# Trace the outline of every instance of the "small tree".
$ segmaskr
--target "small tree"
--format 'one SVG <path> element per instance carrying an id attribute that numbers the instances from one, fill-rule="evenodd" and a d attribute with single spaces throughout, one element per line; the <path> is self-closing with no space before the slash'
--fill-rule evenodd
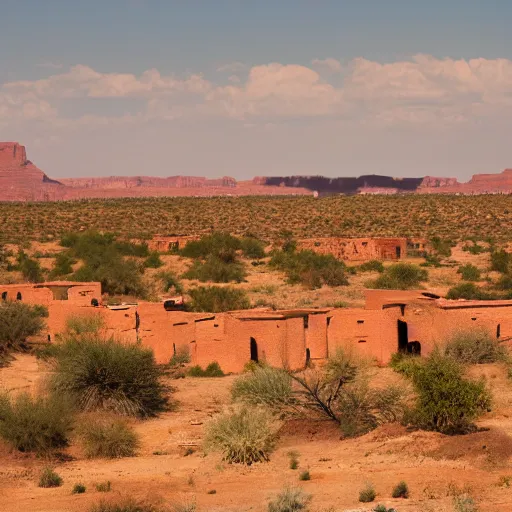
<path id="1" fill-rule="evenodd" d="M 373 288 L 382 289 L 397 289 L 402 290 L 411 289 L 419 287 L 421 283 L 428 280 L 428 272 L 416 265 L 405 263 L 398 263 L 390 266 L 374 281 L 369 285 Z"/>
<path id="2" fill-rule="evenodd" d="M 471 264 L 465 264 L 467 265 L 460 266 L 457 272 L 461 275 L 462 279 L 466 281 L 479 281 L 481 278 L 481 274 L 479 269 L 475 266 Z"/>
<path id="3" fill-rule="evenodd" d="M 47 312 L 44 308 L 28 305 L 21 302 L 14 302 L 9 301 L 0 303 L 0 359 L 4 359 L 10 351 L 26 349 L 26 342 L 28 337 L 39 334 L 45 325 L 43 317 L 47 316 Z"/>
<path id="4" fill-rule="evenodd" d="M 191 307 L 192 311 L 210 312 L 214 313 L 228 311 L 247 309 L 251 306 L 249 299 L 245 291 L 230 287 L 225 287 L 210 286 L 206 287 L 199 287 L 189 290 L 189 294 L 192 300 Z"/>
<path id="5" fill-rule="evenodd" d="M 439 351 L 435 351 L 423 363 L 413 367 L 412 376 L 413 385 L 417 394 L 417 402 L 409 417 L 409 423 L 428 430 L 432 430 L 447 434 L 455 434 L 466 433 L 474 428 L 473 421 L 490 407 L 491 399 L 483 381 L 474 381 L 464 378 L 462 365 L 450 357 L 443 356 Z"/>

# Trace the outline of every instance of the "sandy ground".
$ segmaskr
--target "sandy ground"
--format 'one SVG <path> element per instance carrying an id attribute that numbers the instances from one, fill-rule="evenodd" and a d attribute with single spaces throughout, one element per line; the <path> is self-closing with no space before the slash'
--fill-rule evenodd
<path id="1" fill-rule="evenodd" d="M 48 461 L 12 452 L 0 444 L 0 511 L 5 512 L 82 512 L 105 496 L 130 495 L 142 498 L 161 499 L 169 504 L 196 503 L 198 510 L 265 511 L 268 500 L 287 484 L 298 485 L 313 496 L 311 508 L 315 511 L 371 510 L 358 502 L 358 491 L 368 482 L 372 482 L 378 494 L 376 502 L 395 507 L 397 511 L 451 511 L 452 495 L 464 487 L 476 498 L 482 512 L 506 511 L 512 509 L 512 489 L 498 486 L 500 476 L 512 475 L 510 460 L 512 453 L 512 385 L 507 381 L 504 369 L 493 364 L 472 369 L 474 376 L 484 376 L 495 397 L 495 408 L 479 422 L 490 430 L 466 436 L 449 437 L 427 432 L 409 432 L 399 425 L 388 425 L 358 439 L 342 440 L 336 428 L 328 422 L 290 422 L 283 427 L 277 449 L 269 462 L 248 467 L 225 464 L 217 454 L 204 454 L 201 448 L 204 425 L 228 404 L 230 386 L 234 377 L 215 379 L 182 379 L 173 381 L 178 408 L 155 419 L 134 424 L 143 441 L 137 457 L 114 460 L 83 460 L 78 448 L 72 444 L 68 451 L 73 457 L 72 461 L 56 463 L 54 468 L 63 477 L 64 485 L 54 489 L 37 488 L 38 474 Z M 47 375 L 47 369 L 32 356 L 19 356 L 10 367 L 0 369 L 0 385 L 5 389 L 35 391 Z M 409 484 L 411 495 L 409 500 L 390 499 L 391 490 L 402 479 Z M 379 384 L 399 379 L 390 369 L 377 369 L 374 378 Z M 300 469 L 289 470 L 287 454 L 291 449 L 300 453 Z M 96 492 L 95 483 L 106 481 L 112 482 L 112 491 L 107 494 Z M 87 486 L 87 493 L 80 495 L 71 495 L 72 486 L 78 481 Z M 299 483 L 299 471 L 309 469 L 312 480 Z M 197 444 L 195 453 L 186 456 L 182 444 Z"/>

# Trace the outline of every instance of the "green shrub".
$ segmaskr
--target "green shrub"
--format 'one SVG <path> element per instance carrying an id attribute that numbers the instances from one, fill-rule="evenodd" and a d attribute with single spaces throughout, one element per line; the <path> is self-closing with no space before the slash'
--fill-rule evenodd
<path id="1" fill-rule="evenodd" d="M 40 333 L 45 325 L 42 318 L 47 315 L 47 310 L 20 302 L 5 301 L 0 303 L 0 359 L 6 356 L 9 352 L 19 350 L 25 350 L 27 347 L 26 342 L 28 337 L 36 335 Z"/>
<path id="2" fill-rule="evenodd" d="M 430 242 L 432 249 L 437 255 L 445 257 L 450 257 L 452 253 L 451 248 L 453 245 L 452 241 L 440 238 L 436 236 L 432 238 Z"/>
<path id="3" fill-rule="evenodd" d="M 191 359 L 190 354 L 188 347 L 184 346 L 180 346 L 176 351 L 172 357 L 169 363 L 170 367 L 173 368 L 180 367 L 189 363 Z"/>
<path id="4" fill-rule="evenodd" d="M 392 497 L 395 498 L 402 498 L 407 499 L 409 496 L 409 491 L 407 483 L 405 481 L 401 481 L 400 483 L 395 486 L 392 492 Z"/>
<path id="5" fill-rule="evenodd" d="M 473 242 L 472 244 L 464 245 L 461 250 L 468 252 L 473 255 L 477 255 L 487 251 L 486 247 L 481 246 L 474 241 Z"/>
<path id="6" fill-rule="evenodd" d="M 404 409 L 403 400 L 403 392 L 400 388 L 393 386 L 371 389 L 365 379 L 345 386 L 337 399 L 336 408 L 339 419 L 340 429 L 345 437 L 353 437 L 362 435 L 373 430 L 382 424 L 396 422 L 402 418 Z"/>
<path id="7" fill-rule="evenodd" d="M 183 278 L 188 279 L 195 279 L 204 282 L 211 282 L 222 283 L 235 282 L 240 283 L 246 278 L 246 272 L 243 264 L 236 262 L 225 262 L 221 259 L 215 256 L 210 256 L 204 261 L 194 261 L 193 265 L 183 274 Z"/>
<path id="8" fill-rule="evenodd" d="M 172 288 L 176 294 L 180 294 L 184 291 L 181 283 L 177 277 L 171 272 L 164 271 L 166 272 L 160 272 L 155 276 L 163 282 L 163 288 L 165 292 L 169 292 Z"/>
<path id="9" fill-rule="evenodd" d="M 285 489 L 278 494 L 275 498 L 268 503 L 268 512 L 297 512 L 302 511 L 307 512 L 309 504 L 311 500 L 311 496 L 307 494 L 299 487 L 285 487 Z"/>
<path id="10" fill-rule="evenodd" d="M 379 504 L 372 509 L 373 511 L 374 512 L 395 512 L 397 511 L 393 508 L 388 509 L 385 505 Z"/>
<path id="11" fill-rule="evenodd" d="M 432 430 L 447 434 L 459 434 L 468 432 L 474 429 L 472 422 L 490 407 L 491 401 L 490 395 L 486 389 L 484 381 L 474 381 L 465 379 L 462 365 L 450 357 L 444 356 L 435 350 L 423 363 L 416 366 L 412 375 L 412 382 L 417 395 L 416 405 L 410 413 L 407 422 L 414 425 L 427 430 Z"/>
<path id="12" fill-rule="evenodd" d="M 17 261 L 17 267 L 27 281 L 33 283 L 39 283 L 44 281 L 43 271 L 38 261 L 30 258 L 22 251 L 18 254 Z"/>
<path id="13" fill-rule="evenodd" d="M 159 381 L 163 371 L 156 365 L 152 350 L 136 345 L 124 344 L 112 339 L 106 339 L 97 333 L 79 338 L 71 336 L 64 339 L 56 358 L 55 373 L 51 382 L 55 392 L 71 394 L 81 410 L 88 411 L 99 409 L 142 417 L 153 416 L 165 409 L 167 404 L 166 389 Z"/>
<path id="14" fill-rule="evenodd" d="M 504 274 L 508 273 L 511 267 L 512 259 L 512 255 L 504 250 L 499 250 L 491 252 L 491 270 L 493 270 Z"/>
<path id="15" fill-rule="evenodd" d="M 266 366 L 256 368 L 253 372 L 240 376 L 234 381 L 231 392 L 233 401 L 241 401 L 251 405 L 260 405 L 267 406 L 278 409 L 292 403 L 292 378 L 286 371 Z"/>
<path id="16" fill-rule="evenodd" d="M 289 458 L 289 468 L 293 470 L 294 470 L 298 469 L 299 465 L 299 453 L 295 451 L 291 451 L 287 454 Z"/>
<path id="17" fill-rule="evenodd" d="M 455 497 L 453 499 L 454 512 L 478 512 L 478 507 L 472 497 L 467 494 L 463 494 Z"/>
<path id="18" fill-rule="evenodd" d="M 39 483 L 39 488 L 51 488 L 60 487 L 63 482 L 62 478 L 54 471 L 50 467 L 46 467 L 42 472 L 40 476 Z"/>
<path id="19" fill-rule="evenodd" d="M 149 254 L 149 256 L 145 259 L 144 263 L 144 267 L 149 268 L 159 268 L 163 266 L 163 263 L 158 252 L 154 251 Z"/>
<path id="20" fill-rule="evenodd" d="M 72 494 L 82 494 L 86 492 L 86 486 L 80 483 L 76 483 L 78 484 L 75 484 L 72 490 Z"/>
<path id="21" fill-rule="evenodd" d="M 473 283 L 468 282 L 466 283 L 462 283 L 454 287 L 450 288 L 446 296 L 447 299 L 452 300 L 458 300 L 462 299 L 469 300 L 489 300 L 497 297 L 493 297 L 489 294 Z"/>
<path id="22" fill-rule="evenodd" d="M 68 436 L 72 427 L 72 415 L 69 402 L 65 399 L 54 396 L 33 398 L 27 394 L 21 394 L 15 397 L 9 397 L 5 395 L 0 395 L 0 437 L 15 449 L 22 452 L 34 452 L 40 454 L 46 454 L 64 447 L 68 444 Z"/>
<path id="23" fill-rule="evenodd" d="M 250 408 L 244 406 L 230 412 L 224 413 L 213 419 L 208 425 L 206 429 L 205 445 L 207 450 L 222 452 L 224 460 L 233 463 L 251 464 L 255 462 L 268 461 L 270 453 L 274 450 L 277 434 L 277 426 L 271 414 L 264 409 L 254 407 Z"/>
<path id="24" fill-rule="evenodd" d="M 380 277 L 371 283 L 369 283 L 372 288 L 381 289 L 395 289 L 402 290 L 411 289 L 419 287 L 421 283 L 428 280 L 428 272 L 416 265 L 405 263 L 396 263 L 386 268 Z"/>
<path id="25" fill-rule="evenodd" d="M 76 262 L 66 251 L 61 253 L 57 254 L 54 266 L 49 275 L 50 279 L 56 278 L 57 277 L 66 276 L 72 273 L 73 269 L 72 265 Z"/>
<path id="26" fill-rule="evenodd" d="M 371 483 L 367 483 L 364 488 L 360 491 L 359 496 L 359 501 L 363 503 L 369 503 L 374 501 L 376 497 L 376 493 L 374 488 L 372 484 Z"/>
<path id="27" fill-rule="evenodd" d="M 359 265 L 358 270 L 362 272 L 376 272 L 383 273 L 385 269 L 383 264 L 382 261 L 378 260 L 371 260 Z"/>
<path id="28" fill-rule="evenodd" d="M 192 300 L 190 306 L 193 311 L 208 312 L 214 313 L 228 311 L 247 309 L 251 307 L 249 299 L 245 291 L 230 287 L 224 287 L 209 286 L 205 287 L 198 287 L 190 290 L 189 294 Z"/>
<path id="29" fill-rule="evenodd" d="M 265 246 L 263 242 L 255 238 L 251 237 L 246 237 L 241 239 L 241 247 L 243 255 L 247 258 L 254 259 L 261 259 L 265 257 Z"/>
<path id="30" fill-rule="evenodd" d="M 138 437 L 132 427 L 123 419 L 112 417 L 92 417 L 87 419 L 79 425 L 78 434 L 83 447 L 84 453 L 87 458 L 115 458 L 130 457 L 134 456 L 139 444 Z"/>
<path id="31" fill-rule="evenodd" d="M 294 284 L 302 284 L 312 289 L 321 287 L 324 284 L 330 286 L 344 286 L 349 284 L 346 275 L 346 265 L 341 261 L 330 255 L 318 254 L 313 251 L 308 250 L 304 251 L 290 251 L 288 252 L 284 251 L 274 251 L 269 265 L 285 272 L 289 283 Z"/>
<path id="32" fill-rule="evenodd" d="M 111 500 L 103 500 L 89 508 L 88 512 L 164 512 L 166 509 L 159 506 L 149 501 L 143 501 L 128 497 L 118 497 Z"/>
<path id="33" fill-rule="evenodd" d="M 86 334 L 91 334 L 98 333 L 105 325 L 104 317 L 100 314 L 94 313 L 96 314 L 80 315 L 73 314 L 67 317 L 66 322 L 66 331 L 71 334 L 78 336 Z"/>
<path id="34" fill-rule="evenodd" d="M 415 371 L 415 367 L 421 363 L 417 356 L 413 355 L 405 354 L 402 352 L 399 352 L 392 354 L 391 359 L 389 365 L 393 370 L 406 376 L 411 377 L 413 372 Z"/>
<path id="35" fill-rule="evenodd" d="M 302 481 L 307 481 L 311 480 L 311 476 L 309 470 L 305 470 L 299 474 L 299 480 Z"/>
<path id="36" fill-rule="evenodd" d="M 472 364 L 477 364 L 490 363 L 507 360 L 507 350 L 486 328 L 477 328 L 465 330 L 458 330 L 452 333 L 445 345 L 445 354 L 463 363 Z"/>
<path id="37" fill-rule="evenodd" d="M 98 492 L 110 492 L 111 490 L 111 483 L 110 481 L 107 481 L 103 482 L 97 483 L 95 487 Z"/>
<path id="38" fill-rule="evenodd" d="M 481 278 L 481 274 L 479 269 L 475 266 L 471 264 L 467 264 L 459 267 L 457 273 L 461 274 L 462 279 L 465 281 L 479 281 Z"/>
<path id="39" fill-rule="evenodd" d="M 188 370 L 187 374 L 192 377 L 222 377 L 225 375 L 220 366 L 218 362 L 212 362 L 204 369 L 197 365 L 192 367 Z"/>
<path id="40" fill-rule="evenodd" d="M 241 240 L 227 233 L 216 232 L 209 235 L 203 236 L 200 240 L 188 242 L 180 252 L 182 256 L 197 259 L 205 259 L 211 256 L 221 260 L 226 263 L 230 263 L 236 261 L 236 251 L 241 250 Z"/>

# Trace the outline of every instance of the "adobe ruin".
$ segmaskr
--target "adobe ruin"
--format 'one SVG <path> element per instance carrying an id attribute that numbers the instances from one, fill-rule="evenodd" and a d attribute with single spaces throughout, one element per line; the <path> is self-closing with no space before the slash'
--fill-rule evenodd
<path id="1" fill-rule="evenodd" d="M 450 301 L 425 291 L 367 290 L 365 308 L 336 308 L 281 310 L 258 309 L 220 313 L 194 313 L 182 311 L 167 311 L 163 303 L 146 302 L 110 307 L 101 305 L 100 283 L 53 282 L 31 285 L 0 285 L 3 300 L 19 300 L 31 304 L 43 304 L 48 307 L 47 334 L 51 340 L 64 331 L 67 319 L 73 315 L 99 315 L 103 317 L 106 331 L 129 343 L 139 343 L 153 349 L 157 363 L 167 363 L 177 351 L 184 350 L 190 354 L 192 364 L 204 367 L 216 361 L 226 373 L 241 373 L 248 361 L 265 362 L 274 366 L 300 370 L 310 361 L 324 361 L 339 348 L 357 352 L 382 364 L 388 363 L 392 355 L 399 351 L 426 356 L 455 330 L 481 326 L 493 333 L 499 341 L 508 342 L 512 339 L 512 300 L 500 301 Z"/>

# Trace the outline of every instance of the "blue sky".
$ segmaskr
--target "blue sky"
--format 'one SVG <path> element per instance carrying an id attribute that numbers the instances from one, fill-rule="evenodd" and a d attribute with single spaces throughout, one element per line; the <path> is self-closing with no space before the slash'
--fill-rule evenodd
<path id="1" fill-rule="evenodd" d="M 318 173 L 335 176 L 376 172 L 400 175 L 447 174 L 466 179 L 474 172 L 497 172 L 512 162 L 504 131 L 509 125 L 512 91 L 512 1 L 440 0 L 269 1 L 217 0 L 88 0 L 3 0 L 0 21 L 0 139 L 24 142 L 32 159 L 50 175 L 157 174 L 231 175 L 244 179 L 253 175 Z M 167 82 L 143 77 L 146 70 L 156 70 Z M 137 149 L 153 145 L 150 160 L 137 153 Z M 125 155 L 117 160 L 110 152 L 125 147 Z M 90 157 L 90 142 L 94 140 L 99 156 Z M 128 87 L 122 74 L 131 75 L 136 83 Z M 425 156 L 414 166 L 415 156 Z M 193 155 L 183 149 L 195 147 Z"/>

